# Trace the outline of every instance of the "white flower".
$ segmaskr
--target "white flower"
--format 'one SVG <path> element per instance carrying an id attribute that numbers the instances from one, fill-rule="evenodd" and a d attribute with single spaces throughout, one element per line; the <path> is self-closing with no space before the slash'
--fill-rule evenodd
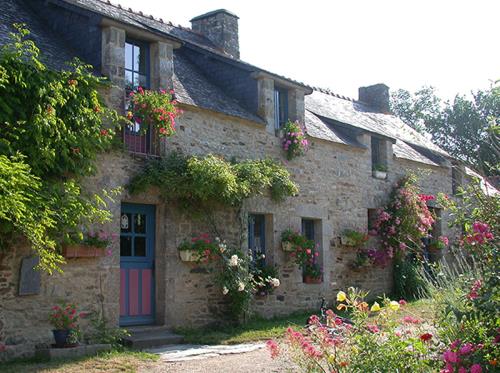
<path id="1" fill-rule="evenodd" d="M 223 295 L 226 295 L 229 291 L 229 290 L 225 285 L 222 290 Z"/>
<path id="2" fill-rule="evenodd" d="M 279 287 L 280 285 L 280 280 L 276 278 L 271 278 L 269 281 L 273 287 Z"/>
<path id="3" fill-rule="evenodd" d="M 224 253 L 226 249 L 226 245 L 222 243 L 219 245 L 219 249 L 221 253 Z"/>
<path id="4" fill-rule="evenodd" d="M 240 291 L 240 292 L 244 290 L 245 288 L 245 287 L 244 283 L 240 281 L 238 284 L 238 291 Z"/>
<path id="5" fill-rule="evenodd" d="M 238 256 L 236 255 L 232 255 L 229 261 L 229 265 L 233 267 L 238 265 Z"/>

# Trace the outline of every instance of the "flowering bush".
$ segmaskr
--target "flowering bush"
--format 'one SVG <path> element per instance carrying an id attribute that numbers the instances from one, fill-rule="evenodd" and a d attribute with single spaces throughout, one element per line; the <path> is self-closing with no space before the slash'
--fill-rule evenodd
<path id="1" fill-rule="evenodd" d="M 130 101 L 129 110 L 127 114 L 127 118 L 139 124 L 142 133 L 145 133 L 151 127 L 157 129 L 160 137 L 169 137 L 175 134 L 175 119 L 183 112 L 177 106 L 177 101 L 173 99 L 174 91 L 172 90 L 168 92 L 164 90 L 157 91 L 145 90 L 140 86 L 136 91 L 130 92 Z"/>
<path id="2" fill-rule="evenodd" d="M 276 288 L 280 286 L 280 282 L 278 274 L 278 270 L 276 266 L 266 265 L 265 263 L 257 262 L 258 264 L 254 265 L 251 270 L 256 294 L 262 296 L 271 294 L 274 290 Z"/>
<path id="3" fill-rule="evenodd" d="M 283 149 L 286 153 L 287 160 L 290 160 L 296 157 L 303 155 L 307 151 L 308 147 L 308 141 L 306 137 L 306 131 L 304 127 L 298 122 L 287 121 L 283 127 L 283 136 L 282 145 Z"/>
<path id="4" fill-rule="evenodd" d="M 74 304 L 60 304 L 62 305 L 57 305 L 52 308 L 52 312 L 49 317 L 49 321 L 53 326 L 55 330 L 72 330 L 77 328 L 78 319 L 85 316 L 84 312 L 78 313 L 77 308 Z"/>
<path id="5" fill-rule="evenodd" d="M 374 303 L 371 308 L 364 300 L 366 294 L 350 287 L 347 292 L 340 291 L 337 295 L 338 309 L 348 311 L 352 318 L 352 324 L 345 322 L 331 310 L 326 311 L 326 320 L 322 321 L 316 315 L 310 316 L 308 330 L 296 330 L 289 328 L 285 334 L 284 342 L 269 341 L 267 345 L 273 358 L 290 360 L 300 367 L 300 371 L 313 372 L 419 372 L 435 370 L 439 363 L 432 358 L 438 347 L 436 339 L 426 324 L 410 324 L 398 321 L 396 315 L 406 302 L 400 302 L 383 299 L 382 304 Z"/>

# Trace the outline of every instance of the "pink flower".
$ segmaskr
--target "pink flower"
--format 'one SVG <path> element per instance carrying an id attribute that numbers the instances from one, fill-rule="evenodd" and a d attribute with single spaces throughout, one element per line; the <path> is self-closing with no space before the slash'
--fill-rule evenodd
<path id="1" fill-rule="evenodd" d="M 467 369 L 463 367 L 460 367 L 458 371 L 458 373 L 467 373 Z"/>
<path id="2" fill-rule="evenodd" d="M 459 353 L 460 355 L 464 355 L 468 354 L 473 351 L 473 345 L 470 343 L 466 343 L 460 348 Z"/>
<path id="3" fill-rule="evenodd" d="M 266 345 L 269 350 L 270 350 L 271 356 L 272 358 L 276 358 L 279 354 L 279 347 L 278 345 L 275 341 L 271 340 L 270 340 L 266 342 Z"/>
<path id="4" fill-rule="evenodd" d="M 371 331 L 373 333 L 379 333 L 380 331 L 380 329 L 376 326 L 378 325 L 367 325 L 367 329 Z"/>
<path id="5" fill-rule="evenodd" d="M 445 362 L 455 364 L 453 363 L 457 363 L 459 359 L 457 353 L 453 351 L 449 350 L 448 350 L 443 353 L 443 358 Z"/>
<path id="6" fill-rule="evenodd" d="M 400 299 L 398 303 L 402 306 L 408 305 L 407 304 L 407 303 L 404 299 Z"/>
<path id="7" fill-rule="evenodd" d="M 482 370 L 481 365 L 476 363 L 471 366 L 470 371 L 472 373 L 482 373 Z"/>

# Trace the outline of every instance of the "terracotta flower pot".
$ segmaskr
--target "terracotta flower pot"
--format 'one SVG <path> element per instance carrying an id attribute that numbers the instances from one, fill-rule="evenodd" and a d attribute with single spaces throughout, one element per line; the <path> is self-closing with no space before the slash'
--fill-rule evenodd
<path id="1" fill-rule="evenodd" d="M 321 284 L 322 282 L 322 277 L 314 277 L 306 275 L 303 278 L 303 282 L 307 284 Z"/>
<path id="2" fill-rule="evenodd" d="M 85 245 L 74 245 L 68 246 L 63 248 L 63 253 L 62 253 L 65 258 L 84 258 L 99 257 L 103 257 L 106 255 L 105 248 L 96 247 Z"/>

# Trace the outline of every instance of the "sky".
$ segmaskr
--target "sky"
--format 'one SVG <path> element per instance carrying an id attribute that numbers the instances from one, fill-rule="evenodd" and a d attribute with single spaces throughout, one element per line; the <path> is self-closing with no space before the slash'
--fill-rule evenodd
<path id="1" fill-rule="evenodd" d="M 111 0 L 113 2 L 190 28 L 190 18 L 223 7 L 239 16 L 239 38 L 241 59 L 260 67 L 310 85 L 328 88 L 337 93 L 357 99 L 359 87 L 383 82 L 393 90 L 402 88 L 414 91 L 423 86 L 435 86 L 440 97 L 451 100 L 457 93 L 468 94 L 473 90 L 489 88 L 492 81 L 500 79 L 500 0 L 313 0 L 305 1 L 287 0 L 186 0 L 178 1 L 156 0 Z"/>

